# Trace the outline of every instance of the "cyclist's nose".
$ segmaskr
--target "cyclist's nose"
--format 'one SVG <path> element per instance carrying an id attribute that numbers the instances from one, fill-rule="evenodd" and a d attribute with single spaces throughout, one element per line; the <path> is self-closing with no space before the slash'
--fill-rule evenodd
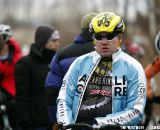
<path id="1" fill-rule="evenodd" d="M 101 42 L 104 44 L 109 44 L 109 42 L 106 38 L 102 38 Z"/>

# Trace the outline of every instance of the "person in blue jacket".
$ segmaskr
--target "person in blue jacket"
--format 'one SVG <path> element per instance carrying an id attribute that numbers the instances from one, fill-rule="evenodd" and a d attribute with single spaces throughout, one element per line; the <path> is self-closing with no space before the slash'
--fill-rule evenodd
<path id="1" fill-rule="evenodd" d="M 122 35 L 125 29 L 124 23 L 121 17 L 112 12 L 103 12 L 94 17 L 91 22 L 90 27 L 90 31 L 93 32 L 93 36 L 95 41 L 95 51 L 92 52 L 79 57 L 73 62 L 65 76 L 64 75 L 63 83 L 59 92 L 59 95 L 57 99 L 57 119 L 58 123 L 62 123 L 65 125 L 72 123 L 84 123 L 104 125 L 110 124 L 122 126 L 134 126 L 138 125 L 141 121 L 143 117 L 144 110 L 146 98 L 146 79 L 144 71 L 142 66 L 137 60 L 125 53 L 121 50 L 120 46 Z"/>
<path id="2" fill-rule="evenodd" d="M 56 122 L 56 110 L 57 104 L 56 106 L 56 101 L 60 87 L 61 87 L 63 78 L 72 62 L 77 58 L 77 57 L 90 52 L 93 51 L 94 51 L 94 47 L 93 43 L 92 34 L 93 33 L 89 32 L 89 24 L 94 16 L 96 16 L 96 13 L 88 13 L 81 18 L 81 32 L 74 40 L 73 44 L 71 44 L 60 50 L 52 60 L 51 65 L 51 69 L 48 74 L 45 85 L 48 105 L 48 108 L 50 120 L 53 124 Z"/>

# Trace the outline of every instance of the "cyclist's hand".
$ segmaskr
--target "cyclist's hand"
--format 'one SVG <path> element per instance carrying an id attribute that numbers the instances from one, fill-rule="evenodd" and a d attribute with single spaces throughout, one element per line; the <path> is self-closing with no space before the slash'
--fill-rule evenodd
<path id="1" fill-rule="evenodd" d="M 63 126 L 63 123 L 58 123 L 58 126 L 59 130 L 61 130 Z"/>

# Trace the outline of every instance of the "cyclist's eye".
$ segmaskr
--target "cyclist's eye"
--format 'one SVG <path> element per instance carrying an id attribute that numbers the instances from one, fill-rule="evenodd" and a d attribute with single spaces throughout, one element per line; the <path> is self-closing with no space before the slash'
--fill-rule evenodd
<path id="1" fill-rule="evenodd" d="M 98 40 L 102 40 L 104 37 L 100 35 L 95 35 L 95 39 Z"/>
<path id="2" fill-rule="evenodd" d="M 113 37 L 116 37 L 116 35 L 112 34 L 108 35 L 106 38 L 107 40 L 111 40 L 115 38 Z"/>

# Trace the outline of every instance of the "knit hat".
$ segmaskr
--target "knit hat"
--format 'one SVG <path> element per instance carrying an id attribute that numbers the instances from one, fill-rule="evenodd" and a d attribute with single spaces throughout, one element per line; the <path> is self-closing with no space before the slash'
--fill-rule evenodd
<path id="1" fill-rule="evenodd" d="M 89 28 L 89 25 L 93 17 L 97 15 L 96 13 L 89 13 L 85 15 L 81 18 L 81 29 L 88 28 Z"/>
<path id="2" fill-rule="evenodd" d="M 50 40 L 60 39 L 60 36 L 58 31 L 56 29 L 51 35 L 49 39 Z"/>
<path id="3" fill-rule="evenodd" d="M 40 26 L 36 29 L 35 36 L 35 44 L 36 44 L 38 48 L 43 48 L 54 32 L 55 32 L 55 30 L 57 35 L 57 31 L 56 28 L 47 26 Z"/>

